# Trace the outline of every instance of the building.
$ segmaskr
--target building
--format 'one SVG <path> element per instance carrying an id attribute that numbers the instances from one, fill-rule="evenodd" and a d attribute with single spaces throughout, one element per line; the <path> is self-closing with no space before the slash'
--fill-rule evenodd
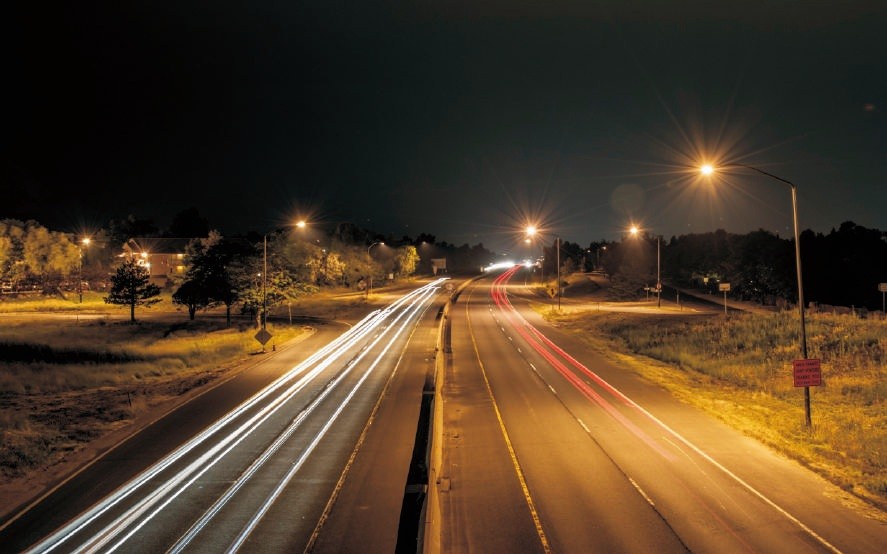
<path id="1" fill-rule="evenodd" d="M 187 238 L 162 238 L 141 237 L 128 239 L 124 244 L 122 256 L 136 259 L 139 264 L 149 268 L 150 282 L 162 288 L 171 286 L 176 279 L 184 276 L 186 269 L 184 260 L 187 246 L 193 239 Z"/>

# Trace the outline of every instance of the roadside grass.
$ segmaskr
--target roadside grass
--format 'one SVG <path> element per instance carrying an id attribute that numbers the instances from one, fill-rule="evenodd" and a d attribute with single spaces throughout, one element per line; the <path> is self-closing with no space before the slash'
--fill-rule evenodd
<path id="1" fill-rule="evenodd" d="M 349 289 L 332 289 L 322 291 L 299 299 L 293 302 L 290 307 L 285 304 L 277 305 L 271 313 L 275 317 L 285 319 L 290 312 L 295 317 L 307 315 L 313 318 L 360 320 L 369 310 L 367 296 L 362 292 L 354 292 Z M 369 300 L 371 305 L 377 295 L 375 293 Z"/>
<path id="2" fill-rule="evenodd" d="M 88 291 L 83 293 L 83 302 L 79 302 L 79 295 L 75 292 L 67 292 L 64 297 L 59 296 L 25 295 L 18 296 L 10 295 L 4 295 L 0 300 L 0 313 L 59 312 L 96 312 L 120 314 L 124 313 L 128 315 L 129 307 L 121 305 L 113 305 L 103 302 L 108 292 L 98 292 Z M 143 307 L 136 307 L 136 317 L 146 311 L 173 311 L 184 312 L 183 308 L 172 303 L 170 292 L 164 292 L 158 296 L 159 302 L 147 308 Z"/>
<path id="3" fill-rule="evenodd" d="M 616 349 L 615 357 L 686 402 L 706 410 L 731 425 L 807 465 L 842 487 L 882 507 L 887 507 L 887 326 L 887 320 L 862 320 L 849 315 L 810 314 L 807 329 L 809 357 L 822 359 L 824 386 L 810 388 L 812 429 L 804 424 L 803 389 L 793 387 L 791 361 L 800 357 L 798 320 L 795 312 L 781 312 L 770 315 L 744 314 L 692 319 L 669 316 L 615 313 L 573 309 L 557 312 L 546 306 L 534 306 L 539 312 L 602 351 Z"/>
<path id="4" fill-rule="evenodd" d="M 91 440 L 127 423 L 152 407 L 217 378 L 234 363 L 260 350 L 253 336 L 257 330 L 249 323 L 227 329 L 221 320 L 147 321 L 138 322 L 95 320 L 78 322 L 36 319 L 32 321 L 3 321 L 0 334 L 0 475 L 10 478 L 22 475 L 26 471 L 47 465 Z M 268 324 L 276 345 L 308 331 L 300 326 Z"/>
<path id="5" fill-rule="evenodd" d="M 54 296 L 50 297 L 40 295 L 4 296 L 0 302 L 0 313 L 43 312 L 71 312 L 89 310 L 104 310 L 112 307 L 104 302 L 103 297 L 106 295 L 94 292 L 83 292 L 83 303 L 79 303 L 79 296 L 75 293 L 67 293 L 67 298 Z"/>

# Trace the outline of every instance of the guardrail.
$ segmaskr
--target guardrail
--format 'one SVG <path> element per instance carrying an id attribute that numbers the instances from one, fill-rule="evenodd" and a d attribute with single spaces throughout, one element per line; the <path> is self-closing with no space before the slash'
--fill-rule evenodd
<path id="1" fill-rule="evenodd" d="M 427 456 L 428 478 L 428 490 L 423 511 L 425 517 L 423 535 L 421 539 L 422 551 L 427 554 L 437 554 L 441 552 L 442 516 L 440 493 L 449 489 L 448 480 L 441 475 L 443 442 L 443 406 L 442 393 L 447 367 L 452 363 L 451 330 L 449 313 L 452 305 L 456 303 L 462 291 L 474 281 L 484 276 L 480 275 L 467 280 L 456 289 L 441 310 L 437 341 L 435 349 L 434 390 L 429 446 Z"/>

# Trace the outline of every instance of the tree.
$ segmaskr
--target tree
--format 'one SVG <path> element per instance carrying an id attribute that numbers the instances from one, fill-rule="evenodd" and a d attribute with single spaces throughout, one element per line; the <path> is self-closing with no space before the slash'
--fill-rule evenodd
<path id="1" fill-rule="evenodd" d="M 63 275 L 69 275 L 77 271 L 80 253 L 78 248 L 65 234 L 51 231 L 33 221 L 28 221 L 25 226 L 25 234 L 22 238 L 22 249 L 23 259 L 27 273 L 33 278 L 40 282 L 44 293 L 56 292 Z"/>
<path id="2" fill-rule="evenodd" d="M 610 296 L 615 299 L 636 299 L 645 287 L 655 282 L 655 246 L 651 249 L 648 242 L 631 239 L 625 239 L 618 243 L 613 243 L 608 246 L 607 255 L 603 262 L 605 270 L 611 277 L 611 285 L 608 290 Z M 652 272 L 650 262 L 653 258 Z"/>
<path id="3" fill-rule="evenodd" d="M 395 273 L 399 276 L 407 276 L 411 275 L 415 272 L 419 257 L 416 247 L 411 245 L 398 248 L 395 255 Z"/>
<path id="4" fill-rule="evenodd" d="M 44 294 L 58 291 L 58 286 L 64 276 L 69 276 L 78 271 L 79 249 L 66 234 L 51 231 L 34 221 L 23 222 L 9 219 L 0 221 L 0 278 L 14 283 L 22 279 L 40 284 Z"/>
<path id="5" fill-rule="evenodd" d="M 142 306 L 149 307 L 160 300 L 156 298 L 160 293 L 160 288 L 150 282 L 150 276 L 147 268 L 137 263 L 133 258 L 124 261 L 117 269 L 115 274 L 111 278 L 112 286 L 108 296 L 103 299 L 107 304 L 130 305 L 131 322 L 135 323 L 135 306 Z"/>
<path id="6" fill-rule="evenodd" d="M 181 285 L 172 296 L 173 303 L 186 306 L 188 310 L 190 320 L 194 320 L 196 311 L 200 309 L 204 309 L 208 307 L 213 303 L 208 293 L 208 289 L 196 280 L 188 280 Z"/>
<path id="7" fill-rule="evenodd" d="M 18 220 L 6 219 L 0 221 L 0 279 L 14 283 L 24 276 L 24 267 L 22 249 L 22 239 L 24 235 L 24 223 Z"/>
<path id="8" fill-rule="evenodd" d="M 241 299 L 244 290 L 250 287 L 251 279 L 257 272 L 257 259 L 255 247 L 249 241 L 225 238 L 217 231 L 211 231 L 207 238 L 193 241 L 189 247 L 188 258 L 189 267 L 186 282 L 193 282 L 201 288 L 207 299 L 206 308 L 221 302 L 226 308 L 226 325 L 230 326 L 232 305 Z"/>

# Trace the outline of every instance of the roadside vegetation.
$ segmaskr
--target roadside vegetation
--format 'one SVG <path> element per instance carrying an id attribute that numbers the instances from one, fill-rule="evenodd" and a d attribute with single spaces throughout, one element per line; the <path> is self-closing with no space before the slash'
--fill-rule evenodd
<path id="1" fill-rule="evenodd" d="M 883 508 L 887 505 L 887 326 L 887 320 L 824 314 L 810 314 L 808 322 L 808 357 L 822 359 L 824 386 L 811 388 L 812 429 L 805 427 L 803 389 L 793 387 L 791 361 L 799 357 L 797 313 L 780 312 L 769 315 L 744 314 L 690 319 L 680 317 L 591 311 L 573 308 L 556 312 L 547 307 L 539 310 L 601 351 L 615 349 L 617 356 L 647 378 L 664 386 L 683 401 L 705 409 L 734 427 L 813 468 L 837 484 Z"/>
<path id="2" fill-rule="evenodd" d="M 72 313 L 94 311 L 107 311 L 111 309 L 104 301 L 105 293 L 89 292 L 83 292 L 83 303 L 60 297 L 35 296 L 31 297 L 15 297 L 3 298 L 0 302 L 0 313 L 63 312 Z M 123 314 L 123 308 L 114 311 Z"/>
<path id="3" fill-rule="evenodd" d="M 230 368 L 260 348 L 253 336 L 256 331 L 253 320 L 227 327 L 223 318 L 186 321 L 180 319 L 160 318 L 130 324 L 126 319 L 61 320 L 36 316 L 30 320 L 14 317 L 4 321 L 0 331 L 0 435 L 0 476 L 5 479 L 18 477 L 30 470 L 50 466 L 68 453 L 79 449 L 87 442 L 125 425 L 159 405 L 222 376 Z M 269 348 L 309 331 L 301 326 L 269 323 L 269 331 L 275 336 Z"/>

